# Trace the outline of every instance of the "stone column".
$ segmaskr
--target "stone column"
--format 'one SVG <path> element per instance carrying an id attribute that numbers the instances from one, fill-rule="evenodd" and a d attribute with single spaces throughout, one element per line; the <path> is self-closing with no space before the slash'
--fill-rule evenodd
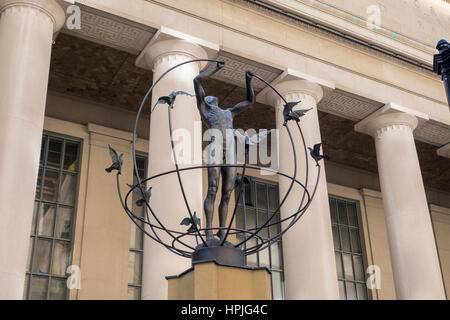
<path id="1" fill-rule="evenodd" d="M 144 239 L 144 253 L 142 299 L 168 299 L 168 285 L 165 277 L 174 275 L 184 271 L 191 266 L 191 260 L 177 256 L 164 247 L 148 237 Z M 153 69 L 153 79 L 155 80 L 164 72 L 171 67 L 188 60 L 208 57 L 207 53 L 202 46 L 186 40 L 163 36 L 161 31 L 150 43 L 138 59 L 137 64 L 149 69 Z M 149 185 L 153 187 L 151 202 L 152 208 L 166 227 L 180 231 L 186 231 L 186 227 L 180 225 L 182 219 L 189 216 L 181 191 L 176 174 L 159 178 Z M 149 176 L 175 169 L 169 135 L 168 116 L 168 110 L 167 105 L 158 105 L 151 115 L 149 150 Z M 200 117 L 194 97 L 178 96 L 172 114 L 173 130 L 181 130 L 183 138 L 178 135 L 179 143 L 184 139 L 190 139 L 191 148 L 189 156 L 192 161 L 201 161 L 201 134 Z M 159 82 L 152 93 L 152 106 L 157 102 L 158 98 L 179 90 L 194 94 L 193 79 L 207 63 L 191 63 L 174 70 Z M 194 170 L 180 173 L 192 214 L 195 210 L 198 216 L 202 216 L 203 209 L 202 188 L 202 170 Z M 158 233 L 164 241 L 170 245 L 173 240 L 162 231 Z M 188 241 L 195 248 L 195 242 L 184 237 L 183 241 Z M 193 164 L 180 164 L 180 167 L 191 166 Z M 196 138 L 197 146 L 193 147 Z M 188 251 L 188 248 L 177 246 Z M 185 149 L 184 158 L 187 155 Z"/>
<path id="2" fill-rule="evenodd" d="M 390 103 L 354 126 L 356 130 L 374 136 L 376 148 L 380 182 L 390 246 L 396 292 L 398 299 L 445 299 L 443 283 L 432 226 L 414 140 L 413 133 L 419 122 L 427 120 L 427 116 Z"/>
<path id="3" fill-rule="evenodd" d="M 0 291 L 0 299 L 22 299 L 30 233 L 39 162 L 51 51 L 53 34 L 61 28 L 66 15 L 56 0 L 0 0 L 0 151 Z"/>
<path id="4" fill-rule="evenodd" d="M 322 169 L 317 192 L 313 201 L 306 214 L 283 236 L 283 248 L 286 294 L 287 299 L 339 299 L 337 275 L 334 252 L 329 205 L 324 163 L 321 162 Z M 278 83 L 276 87 L 288 102 L 301 101 L 293 110 L 313 108 L 302 118 L 301 124 L 307 147 L 312 147 L 316 144 L 321 142 L 321 138 L 318 118 L 317 103 L 323 98 L 323 91 L 321 85 L 305 80 L 291 80 Z M 269 95 L 271 103 L 275 106 L 277 126 L 279 130 L 279 168 L 280 172 L 292 175 L 294 173 L 292 148 L 287 130 L 283 126 L 283 108 L 284 102 L 275 94 L 271 92 Z M 309 174 L 308 189 L 312 192 L 316 181 L 317 169 L 315 162 L 309 155 L 309 150 L 305 160 L 305 153 L 300 134 L 295 123 L 292 121 L 287 123 L 291 131 L 296 148 L 297 162 L 297 179 L 305 183 L 305 161 L 309 162 Z M 288 217 L 298 210 L 301 195 L 303 190 L 296 184 L 281 210 L 281 219 Z M 290 184 L 290 180 L 280 176 L 279 181 L 280 202 L 286 193 Z"/>

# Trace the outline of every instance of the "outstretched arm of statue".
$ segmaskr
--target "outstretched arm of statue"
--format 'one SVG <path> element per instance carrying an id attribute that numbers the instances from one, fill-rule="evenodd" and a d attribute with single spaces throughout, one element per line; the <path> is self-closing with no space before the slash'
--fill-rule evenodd
<path id="1" fill-rule="evenodd" d="M 253 79 L 254 74 L 251 70 L 247 70 L 246 73 L 246 86 L 247 90 L 246 99 L 245 101 L 239 103 L 233 107 L 229 110 L 233 113 L 233 117 L 238 114 L 244 111 L 245 111 L 253 105 L 255 101 L 255 98 L 254 89 L 251 83 L 252 77 Z"/>
<path id="2" fill-rule="evenodd" d="M 205 110 L 201 110 L 206 107 L 205 106 L 204 99 L 206 95 L 203 87 L 202 82 L 206 80 L 217 72 L 224 67 L 225 63 L 224 59 L 219 59 L 216 66 L 207 69 L 194 78 L 194 87 L 196 95 L 198 108 L 203 115 L 204 111 Z"/>

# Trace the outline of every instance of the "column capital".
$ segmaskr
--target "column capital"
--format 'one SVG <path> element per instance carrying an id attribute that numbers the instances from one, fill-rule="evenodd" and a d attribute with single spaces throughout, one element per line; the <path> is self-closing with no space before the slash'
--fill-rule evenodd
<path id="1" fill-rule="evenodd" d="M 378 136 L 384 132 L 394 129 L 405 129 L 413 131 L 420 125 L 429 120 L 428 115 L 393 103 L 389 103 L 359 122 L 355 126 L 355 131 L 367 134 L 373 136 L 373 137 Z"/>
<path id="2" fill-rule="evenodd" d="M 334 84 L 312 76 L 304 74 L 292 69 L 287 69 L 271 83 L 283 96 L 287 100 L 295 101 L 296 100 L 301 100 L 308 96 L 312 98 L 314 104 L 319 103 L 323 97 L 335 89 Z M 266 86 L 257 96 L 257 100 L 261 102 L 276 106 L 279 102 L 280 97 L 270 88 Z"/>
<path id="3" fill-rule="evenodd" d="M 448 158 L 450 158 L 450 143 L 448 143 L 437 150 L 437 154 L 440 156 Z"/>
<path id="4" fill-rule="evenodd" d="M 173 56 L 175 57 L 180 55 L 188 57 L 190 59 L 197 59 L 216 58 L 220 49 L 219 45 L 176 31 L 163 26 L 162 26 L 140 54 L 136 61 L 136 66 L 149 70 L 153 70 L 155 66 L 163 58 Z M 207 62 L 199 62 L 199 70 L 202 70 L 207 64 Z"/>
<path id="5" fill-rule="evenodd" d="M 46 14 L 48 18 L 52 21 L 53 25 L 53 32 L 56 33 L 63 27 L 66 17 L 65 13 L 63 9 L 59 3 L 55 0 L 0 0 L 0 16 L 7 13 L 19 13 L 21 8 L 26 8 L 35 9 L 42 12 Z"/>

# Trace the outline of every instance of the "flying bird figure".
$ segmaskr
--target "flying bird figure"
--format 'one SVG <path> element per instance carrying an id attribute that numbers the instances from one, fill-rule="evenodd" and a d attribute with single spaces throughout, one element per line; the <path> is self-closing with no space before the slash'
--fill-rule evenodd
<path id="1" fill-rule="evenodd" d="M 123 162 L 123 152 L 119 157 L 117 153 L 109 144 L 109 152 L 113 162 L 111 166 L 105 169 L 108 173 L 110 173 L 114 170 L 118 170 L 118 174 L 120 175 Z"/>
<path id="2" fill-rule="evenodd" d="M 244 134 L 243 134 L 238 131 L 239 130 L 234 130 L 235 135 L 237 139 L 240 143 L 245 144 L 245 145 L 247 149 L 250 145 L 253 146 L 258 144 L 268 136 L 268 135 L 274 131 L 273 129 L 269 131 L 266 130 L 262 131 L 258 134 L 254 134 L 251 138 L 246 131 Z"/>
<path id="3" fill-rule="evenodd" d="M 141 207 L 146 203 L 148 203 L 152 193 L 152 187 L 150 187 L 147 189 L 146 190 L 144 185 L 141 185 L 142 189 L 143 191 L 144 189 L 144 195 L 142 195 L 141 189 L 137 187 L 133 189 L 133 192 L 137 194 L 142 197 L 142 198 L 136 201 L 136 205 L 140 207 Z M 133 186 L 128 184 L 127 185 L 131 188 L 133 188 Z"/>
<path id="4" fill-rule="evenodd" d="M 189 226 L 190 224 L 190 228 L 186 231 L 189 233 L 196 231 L 198 228 L 196 227 L 197 225 L 200 226 L 200 220 L 197 216 L 195 210 L 192 218 L 188 217 L 183 219 L 181 223 L 179 224 L 182 225 Z"/>
<path id="5" fill-rule="evenodd" d="M 320 152 L 321 147 L 322 143 L 321 143 L 314 145 L 313 149 L 309 147 L 308 148 L 310 151 L 311 156 L 316 162 L 317 167 L 319 165 L 318 162 L 323 159 L 327 160 L 331 160 L 329 156 L 325 154 L 321 155 Z"/>
<path id="6" fill-rule="evenodd" d="M 294 107 L 302 101 L 298 101 L 296 102 L 289 102 L 284 105 L 283 113 L 284 119 L 284 124 L 282 125 L 286 126 L 288 120 L 293 120 L 292 115 L 292 111 L 293 107 Z"/>
<path id="7" fill-rule="evenodd" d="M 291 121 L 292 120 L 296 120 L 294 121 L 299 122 L 301 117 L 302 117 L 308 112 L 314 108 L 309 108 L 311 109 L 303 109 L 299 110 L 291 111 L 289 115 Z"/>
<path id="8" fill-rule="evenodd" d="M 237 173 L 236 175 L 234 189 L 240 186 L 242 180 L 243 185 L 248 185 L 250 182 L 249 178 L 245 176 L 243 177 L 241 174 Z"/>
<path id="9" fill-rule="evenodd" d="M 160 104 L 167 104 L 172 108 L 178 95 L 186 95 L 191 97 L 195 96 L 193 95 L 183 91 L 175 91 L 173 92 L 167 96 L 163 96 L 158 99 L 158 100 L 151 111 L 152 112 L 153 112 L 157 105 Z"/>

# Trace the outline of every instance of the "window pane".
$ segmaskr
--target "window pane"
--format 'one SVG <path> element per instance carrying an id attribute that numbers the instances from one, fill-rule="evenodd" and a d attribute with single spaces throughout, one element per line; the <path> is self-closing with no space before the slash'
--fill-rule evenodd
<path id="1" fill-rule="evenodd" d="M 75 175 L 69 174 L 64 173 L 62 176 L 61 185 L 59 194 L 58 198 L 58 202 L 64 204 L 69 205 L 73 205 L 74 203 L 75 195 L 75 191 L 77 179 Z"/>
<path id="2" fill-rule="evenodd" d="M 44 163 L 45 149 L 46 139 L 45 135 L 42 139 L 41 147 L 40 160 L 40 164 L 43 165 Z"/>
<path id="3" fill-rule="evenodd" d="M 347 203 L 347 210 L 349 222 L 350 227 L 351 226 L 358 227 L 357 213 L 356 208 L 356 204 L 354 203 Z"/>
<path id="4" fill-rule="evenodd" d="M 281 243 L 282 242 L 278 241 L 271 245 L 271 252 L 272 264 L 272 268 L 281 269 L 282 267 L 282 262 L 281 247 Z"/>
<path id="5" fill-rule="evenodd" d="M 49 144 L 48 150 L 47 161 L 46 165 L 48 166 L 59 167 L 61 162 L 61 154 L 63 142 L 62 140 L 51 138 Z"/>
<path id="6" fill-rule="evenodd" d="M 57 215 L 55 231 L 55 236 L 56 238 L 65 239 L 71 239 L 72 218 L 73 214 L 73 208 L 62 207 L 58 207 L 57 211 Z"/>
<path id="7" fill-rule="evenodd" d="M 276 237 L 281 231 L 281 225 L 282 224 L 276 223 L 280 221 L 280 214 L 278 213 L 270 220 L 269 225 L 271 225 L 269 228 L 270 236 L 272 239 L 275 235 Z M 273 214 L 272 212 L 271 216 Z"/>
<path id="8" fill-rule="evenodd" d="M 346 300 L 345 285 L 343 281 L 338 281 L 339 293 L 340 299 L 342 300 Z"/>
<path id="9" fill-rule="evenodd" d="M 64 164 L 63 169 L 69 171 L 74 172 L 78 171 L 77 165 L 78 149 L 79 144 L 78 143 L 70 142 L 66 142 L 64 160 Z"/>
<path id="10" fill-rule="evenodd" d="M 341 253 L 337 252 L 335 252 L 335 257 L 337 270 L 337 274 L 339 279 L 344 279 L 342 263 L 342 257 Z"/>
<path id="11" fill-rule="evenodd" d="M 269 247 L 259 252 L 259 266 L 265 266 L 269 268 L 270 268 Z"/>
<path id="12" fill-rule="evenodd" d="M 56 208 L 55 205 L 54 205 L 43 203 L 42 205 L 41 203 L 41 208 L 40 213 L 38 217 L 38 225 L 37 227 L 38 231 L 38 235 L 41 236 L 52 237 L 53 235 L 54 224 Z"/>
<path id="13" fill-rule="evenodd" d="M 332 199 L 329 200 L 330 206 L 330 208 L 331 220 L 333 224 L 337 224 L 338 222 L 336 200 Z"/>
<path id="14" fill-rule="evenodd" d="M 27 267 L 26 271 L 29 272 L 31 267 L 31 260 L 33 249 L 34 243 L 34 239 L 33 237 L 31 238 L 30 239 L 28 252 Z"/>
<path id="15" fill-rule="evenodd" d="M 342 224 L 348 225 L 347 215 L 346 208 L 346 202 L 338 200 L 337 202 L 338 214 L 339 219 L 339 223 Z"/>
<path id="16" fill-rule="evenodd" d="M 364 284 L 357 283 L 357 291 L 358 299 L 361 300 L 367 300 L 367 294 L 366 285 Z"/>
<path id="17" fill-rule="evenodd" d="M 49 273 L 50 260 L 51 252 L 51 246 L 52 242 L 50 240 L 46 240 L 38 239 L 36 243 L 36 247 L 34 251 L 32 272 L 36 273 L 47 274 Z"/>
<path id="18" fill-rule="evenodd" d="M 36 201 L 34 205 L 33 215 L 32 222 L 31 231 L 31 235 L 35 235 L 36 229 L 36 221 L 38 214 L 39 206 L 39 202 Z"/>
<path id="19" fill-rule="evenodd" d="M 361 253 L 360 241 L 359 236 L 359 230 L 357 229 L 351 229 L 350 231 L 352 250 L 352 252 L 357 253 Z"/>
<path id="20" fill-rule="evenodd" d="M 70 260 L 70 256 L 71 246 L 69 242 L 65 242 L 57 241 L 55 245 L 52 264 L 52 274 L 61 276 L 65 276 L 66 274 L 67 267 L 69 266 Z"/>
<path id="21" fill-rule="evenodd" d="M 349 252 L 351 251 L 350 242 L 349 229 L 346 227 L 340 226 L 339 229 L 340 229 L 340 233 L 342 244 L 342 250 L 345 251 Z"/>
<path id="22" fill-rule="evenodd" d="M 258 266 L 257 255 L 258 254 L 253 254 L 246 256 L 247 261 L 247 265 L 254 267 Z M 247 248 L 250 248 L 256 246 L 257 243 L 255 238 L 251 238 L 247 243 Z"/>
<path id="23" fill-rule="evenodd" d="M 339 250 L 341 249 L 339 235 L 338 227 L 336 226 L 332 226 L 332 230 L 334 246 L 335 250 Z"/>
<path id="24" fill-rule="evenodd" d="M 357 299 L 356 292 L 355 284 L 352 282 L 346 282 L 346 286 L 347 300 L 355 300 Z"/>
<path id="25" fill-rule="evenodd" d="M 35 198 L 38 199 L 40 199 L 41 195 L 42 182 L 43 176 L 43 169 L 41 168 L 39 168 L 38 175 L 36 190 Z"/>
<path id="26" fill-rule="evenodd" d="M 47 169 L 45 174 L 45 178 L 43 184 L 43 192 L 42 199 L 46 201 L 52 202 L 56 202 L 56 198 L 58 187 L 58 178 L 59 176 L 57 171 L 54 171 Z"/>
<path id="27" fill-rule="evenodd" d="M 140 300 L 141 298 L 141 289 L 137 287 L 133 287 L 129 286 L 128 289 L 128 299 L 131 300 Z"/>
<path id="28" fill-rule="evenodd" d="M 354 254 L 353 258 L 353 262 L 355 274 L 355 280 L 360 281 L 365 281 L 364 276 L 364 270 L 361 256 L 355 256 Z"/>
<path id="29" fill-rule="evenodd" d="M 64 279 L 57 279 L 53 278 L 51 281 L 50 287 L 49 298 L 51 300 L 64 300 L 66 296 L 66 280 Z"/>
<path id="30" fill-rule="evenodd" d="M 47 297 L 48 277 L 32 276 L 32 281 L 31 279 L 29 298 L 31 300 L 45 300 Z"/>
<path id="31" fill-rule="evenodd" d="M 348 280 L 354 280 L 352 263 L 352 259 L 350 254 L 345 254 L 344 252 L 343 256 L 343 260 L 345 279 Z"/>
<path id="32" fill-rule="evenodd" d="M 141 274 L 142 258 L 142 254 L 140 253 L 134 252 L 130 252 L 129 257 L 129 281 L 127 281 L 131 284 L 140 284 L 141 282 Z"/>
<path id="33" fill-rule="evenodd" d="M 283 282 L 281 273 L 279 272 L 274 271 L 273 273 L 272 271 L 272 295 L 273 295 L 272 299 L 275 300 L 280 300 L 284 299 L 284 284 Z"/>
<path id="34" fill-rule="evenodd" d="M 257 216 L 258 222 L 258 227 L 260 227 L 265 223 L 267 222 L 268 218 L 267 212 L 266 211 L 258 210 L 258 218 Z M 269 237 L 269 228 L 267 227 L 265 227 L 257 234 L 264 239 L 268 239 Z M 275 221 L 274 218 L 273 221 Z"/>
<path id="35" fill-rule="evenodd" d="M 25 280 L 24 289 L 23 296 L 23 300 L 25 300 L 29 297 L 27 297 L 28 292 L 29 282 L 30 276 L 28 275 L 26 275 Z"/>
<path id="36" fill-rule="evenodd" d="M 278 193 L 278 188 L 275 186 L 270 186 L 269 184 L 268 188 L 269 204 L 269 210 L 274 211 L 272 210 L 276 210 L 279 204 Z"/>
<path id="37" fill-rule="evenodd" d="M 257 207 L 261 209 L 267 209 L 267 194 L 266 187 L 264 184 L 258 183 L 256 184 L 257 196 Z"/>

